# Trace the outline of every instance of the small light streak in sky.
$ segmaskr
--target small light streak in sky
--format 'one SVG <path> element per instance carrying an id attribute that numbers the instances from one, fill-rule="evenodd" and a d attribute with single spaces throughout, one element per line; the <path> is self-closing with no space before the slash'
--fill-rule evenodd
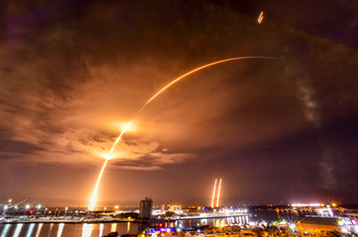
<path id="1" fill-rule="evenodd" d="M 216 188 L 217 180 L 216 178 L 215 181 L 214 185 L 212 199 L 211 206 L 213 209 L 214 205 L 214 201 Z"/>
<path id="2" fill-rule="evenodd" d="M 264 17 L 263 14 L 263 12 L 261 12 L 259 17 L 258 20 L 259 25 L 262 21 Z"/>
<path id="3" fill-rule="evenodd" d="M 217 205 L 215 206 L 219 207 L 219 203 L 221 188 L 222 178 L 220 178 L 219 187 L 218 186 L 217 200 Z"/>

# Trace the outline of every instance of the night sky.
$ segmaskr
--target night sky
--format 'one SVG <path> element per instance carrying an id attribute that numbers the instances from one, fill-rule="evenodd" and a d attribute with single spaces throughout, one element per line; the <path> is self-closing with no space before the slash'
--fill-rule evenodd
<path id="1" fill-rule="evenodd" d="M 101 168 L 114 142 L 126 124 L 134 117 L 133 123 L 116 147 L 104 173 L 99 189 L 97 206 L 138 206 L 143 197 L 152 196 L 155 206 L 169 201 L 181 205 L 210 205 L 213 185 L 216 178 L 223 178 L 221 198 L 222 205 L 328 202 L 358 203 L 358 151 L 358 3 L 352 0 L 312 1 L 187 0 L 85 1 L 74 0 L 44 1 L 4 0 L 0 5 L 0 201 L 4 202 L 9 198 L 20 200 L 29 197 L 34 204 L 41 203 L 48 206 L 87 206 Z M 269 56 L 277 59 L 246 59 L 222 63 L 196 72 L 173 85 L 153 100 L 136 116 L 137 111 L 159 90 L 178 77 L 198 67 L 218 60 L 242 56 Z M 264 18 L 260 25 L 257 20 L 262 10 Z"/>

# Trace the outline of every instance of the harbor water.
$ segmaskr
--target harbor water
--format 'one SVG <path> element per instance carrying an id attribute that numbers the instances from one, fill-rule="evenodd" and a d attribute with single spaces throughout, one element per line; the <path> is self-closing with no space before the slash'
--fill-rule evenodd
<path id="1" fill-rule="evenodd" d="M 117 231 L 119 235 L 130 234 L 134 235 L 138 233 L 138 224 L 129 222 L 119 223 L 97 223 L 93 224 L 89 223 L 78 224 L 54 223 L 27 223 L 5 224 L 0 224 L 0 237 L 100 237 L 108 234 L 111 232 Z"/>

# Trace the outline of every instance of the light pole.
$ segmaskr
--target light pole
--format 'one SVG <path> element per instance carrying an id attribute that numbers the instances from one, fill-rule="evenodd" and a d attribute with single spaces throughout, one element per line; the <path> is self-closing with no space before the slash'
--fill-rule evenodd
<path id="1" fill-rule="evenodd" d="M 8 205 L 5 205 L 4 208 L 3 215 L 5 219 L 6 212 L 8 208 Z"/>
<path id="2" fill-rule="evenodd" d="M 56 212 L 57 214 L 58 206 L 55 210 L 54 215 L 55 218 L 56 216 Z"/>
<path id="3" fill-rule="evenodd" d="M 14 208 L 12 215 L 12 218 L 15 212 L 15 210 L 19 209 L 18 208 L 17 204 Z"/>
<path id="4" fill-rule="evenodd" d="M 41 207 L 40 203 L 37 207 L 36 215 L 35 216 L 35 220 L 37 217 L 37 215 Z"/>
<path id="5" fill-rule="evenodd" d="M 68 208 L 67 206 L 65 209 L 65 217 L 66 219 L 66 215 Z"/>
<path id="6" fill-rule="evenodd" d="M 28 203 L 25 207 L 25 214 L 26 212 L 30 207 L 30 205 Z"/>

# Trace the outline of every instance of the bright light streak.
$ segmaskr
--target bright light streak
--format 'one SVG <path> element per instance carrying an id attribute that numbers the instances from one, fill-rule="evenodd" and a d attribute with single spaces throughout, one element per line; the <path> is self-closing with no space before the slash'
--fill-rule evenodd
<path id="1" fill-rule="evenodd" d="M 17 226 L 15 230 L 15 233 L 13 235 L 14 237 L 18 237 L 20 233 L 23 226 L 23 224 L 17 224 Z"/>
<path id="2" fill-rule="evenodd" d="M 245 56 L 243 57 L 238 57 L 230 58 L 213 62 L 202 66 L 192 70 L 185 74 L 177 78 L 164 87 L 148 100 L 138 111 L 134 116 L 131 121 L 127 124 L 118 137 L 112 147 L 110 151 L 110 155 L 112 153 L 124 133 L 129 127 L 134 118 L 138 114 L 155 98 L 169 87 L 180 80 L 198 71 L 211 66 L 222 63 L 232 61 L 244 59 L 277 59 L 273 57 L 259 56 Z M 106 159 L 99 176 L 91 201 L 90 207 L 94 207 L 95 203 L 97 189 L 101 179 L 102 174 L 108 161 L 108 159 Z"/>
<path id="3" fill-rule="evenodd" d="M 31 223 L 27 232 L 26 237 L 31 237 L 33 230 L 35 226 L 35 225 L 33 222 L 32 225 Z"/>
<path id="4" fill-rule="evenodd" d="M 117 223 L 112 223 L 111 226 L 111 232 L 116 232 L 117 230 Z"/>
<path id="5" fill-rule="evenodd" d="M 262 21 L 263 19 L 263 12 L 261 12 L 259 17 L 258 20 L 259 25 Z"/>
<path id="6" fill-rule="evenodd" d="M 96 195 L 99 184 L 104 170 L 109 159 L 106 159 L 101 171 L 96 184 L 93 194 L 91 201 L 90 207 L 89 207 L 90 209 L 94 208 L 94 206 L 96 202 Z"/>
<path id="7" fill-rule="evenodd" d="M 57 237 L 61 237 L 62 235 L 63 229 L 65 224 L 63 223 L 62 222 L 59 226 L 58 232 L 57 233 Z"/>
<path id="8" fill-rule="evenodd" d="M 180 80 L 187 76 L 205 68 L 218 64 L 230 61 L 238 60 L 243 59 L 263 58 L 266 59 L 277 59 L 272 57 L 258 56 L 247 56 L 245 57 L 240 57 L 230 58 L 213 62 L 197 68 L 181 76 L 174 80 L 166 86 L 163 88 L 147 101 L 137 113 L 137 114 L 143 110 L 149 103 L 161 93 L 169 87 Z"/>
<path id="9" fill-rule="evenodd" d="M 9 225 L 5 225 L 5 228 L 3 229 L 1 237 L 6 236 L 9 229 L 11 225 L 7 224 Z"/>
<path id="10" fill-rule="evenodd" d="M 215 206 L 219 207 L 219 201 L 221 188 L 222 178 L 220 178 L 219 187 L 218 188 L 217 201 L 217 205 Z"/>
<path id="11" fill-rule="evenodd" d="M 215 180 L 213 192 L 212 198 L 211 207 L 214 208 L 214 201 L 216 188 L 217 180 L 216 178 Z"/>
<path id="12" fill-rule="evenodd" d="M 102 222 L 100 225 L 99 231 L 100 230 L 99 236 L 102 237 L 103 235 L 103 226 L 104 226 Z"/>
<path id="13" fill-rule="evenodd" d="M 38 226 L 37 232 L 36 233 L 36 237 L 39 237 L 40 235 L 43 224 L 44 223 L 40 223 Z"/>
<path id="14" fill-rule="evenodd" d="M 125 126 L 125 127 L 122 131 L 121 133 L 116 140 L 110 151 L 110 155 L 111 154 L 121 138 L 123 134 L 129 127 L 133 119 Z M 138 111 L 137 113 L 139 113 Z"/>

